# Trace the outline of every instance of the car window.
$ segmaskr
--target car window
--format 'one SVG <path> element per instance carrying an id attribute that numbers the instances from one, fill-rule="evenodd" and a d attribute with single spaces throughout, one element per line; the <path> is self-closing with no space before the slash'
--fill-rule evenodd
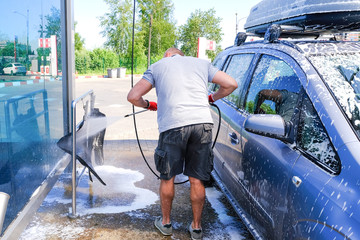
<path id="1" fill-rule="evenodd" d="M 298 77 L 291 67 L 284 61 L 276 57 L 267 55 L 263 55 L 261 58 L 252 78 L 245 104 L 245 108 L 249 113 L 262 114 L 278 114 L 282 116 L 285 121 L 290 121 L 294 113 L 295 108 L 297 104 L 299 93 L 301 88 L 301 84 Z"/>
<path id="2" fill-rule="evenodd" d="M 223 64 L 224 66 L 224 61 L 225 61 L 228 55 L 229 54 L 221 53 L 213 60 L 215 61 L 211 62 L 213 63 L 211 64 L 220 70 L 222 70 Z M 212 83 L 208 83 L 208 90 L 210 91 L 214 91 L 218 89 L 218 86 L 216 89 L 216 84 Z"/>
<path id="3" fill-rule="evenodd" d="M 225 54 L 219 54 L 214 60 L 212 63 L 212 65 L 218 68 L 218 69 L 222 69 L 222 67 L 226 58 L 229 55 Z"/>
<path id="4" fill-rule="evenodd" d="M 230 60 L 228 61 L 227 66 L 225 72 L 231 76 L 237 81 L 238 87 L 238 88 L 225 98 L 231 102 L 235 104 L 239 104 L 239 98 L 241 97 L 241 93 L 244 87 L 245 82 L 247 74 L 249 70 L 249 67 L 253 58 L 254 54 L 237 54 L 232 56 Z M 219 87 L 220 86 L 215 86 L 215 92 Z"/>
<path id="5" fill-rule="evenodd" d="M 330 170 L 334 173 L 338 173 L 340 170 L 340 162 L 335 150 L 331 143 L 330 139 L 317 114 L 308 97 L 305 95 L 301 109 L 299 126 L 298 127 L 297 143 L 297 147 L 301 149 L 314 161 L 325 167 L 325 168 Z"/>
<path id="6" fill-rule="evenodd" d="M 346 115 L 348 117 L 358 136 L 360 139 L 360 53 L 347 54 L 339 52 L 332 55 L 323 54 L 325 55 L 315 55 L 309 56 L 309 59 L 314 65 L 332 91 Z"/>
<path id="7" fill-rule="evenodd" d="M 21 64 L 17 63 L 15 64 L 13 65 L 15 66 L 23 66 Z"/>
<path id="8" fill-rule="evenodd" d="M 238 87 L 238 88 L 229 95 L 226 98 L 230 101 L 235 104 L 237 104 L 241 95 L 241 91 L 243 90 L 246 78 L 249 68 L 250 65 L 253 58 L 254 54 L 239 54 L 232 56 L 232 57 L 225 71 L 225 72 L 231 76 L 237 81 Z"/>

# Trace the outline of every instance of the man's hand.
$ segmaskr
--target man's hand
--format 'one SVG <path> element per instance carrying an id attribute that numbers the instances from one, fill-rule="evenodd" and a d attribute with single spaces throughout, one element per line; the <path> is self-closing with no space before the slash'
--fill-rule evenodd
<path id="1" fill-rule="evenodd" d="M 213 94 L 209 94 L 211 95 L 208 95 L 208 99 L 209 103 L 211 103 L 215 102 L 214 97 L 213 99 Z"/>
<path id="2" fill-rule="evenodd" d="M 157 111 L 157 103 L 155 102 L 149 102 L 148 100 L 144 100 L 148 103 L 147 104 L 146 108 L 150 110 L 151 111 Z"/>

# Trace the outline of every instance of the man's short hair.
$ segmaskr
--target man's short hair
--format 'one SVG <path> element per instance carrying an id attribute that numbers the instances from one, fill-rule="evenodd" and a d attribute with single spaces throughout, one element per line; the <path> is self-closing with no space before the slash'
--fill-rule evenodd
<path id="1" fill-rule="evenodd" d="M 165 54 L 167 53 L 171 53 L 172 55 L 177 54 L 181 55 L 182 56 L 186 55 L 180 50 L 174 47 L 170 47 L 172 48 L 167 49 L 165 53 Z"/>

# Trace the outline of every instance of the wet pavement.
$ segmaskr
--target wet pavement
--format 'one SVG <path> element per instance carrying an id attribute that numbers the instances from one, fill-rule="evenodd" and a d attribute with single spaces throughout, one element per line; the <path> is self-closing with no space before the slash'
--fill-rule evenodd
<path id="1" fill-rule="evenodd" d="M 116 119 L 106 129 L 104 149 L 104 161 L 100 166 L 94 163 L 95 169 L 107 185 L 103 186 L 95 177 L 91 183 L 86 172 L 80 179 L 77 191 L 77 217 L 73 219 L 67 216 L 71 211 L 71 172 L 65 171 L 47 197 L 20 238 L 25 240 L 58 239 L 189 239 L 187 228 L 192 219 L 189 191 L 189 183 L 182 184 L 175 187 L 176 192 L 172 212 L 173 235 L 169 237 L 162 236 L 155 228 L 153 224 L 155 218 L 160 215 L 159 194 L 158 195 L 159 180 L 153 175 L 144 162 L 138 147 L 132 117 L 123 119 L 124 115 L 132 112 L 132 107 L 126 100 L 126 95 L 130 87 L 130 79 L 102 79 L 82 79 L 76 81 L 76 95 L 79 96 L 90 89 L 94 90 L 96 97 L 96 106 L 111 119 Z M 204 231 L 204 239 L 252 239 L 224 196 L 216 187 L 211 186 L 205 189 L 207 197 L 204 208 L 202 224 Z M 153 157 L 154 150 L 157 144 L 158 133 L 156 121 L 156 114 L 151 111 L 136 115 L 137 125 L 141 146 L 150 165 L 154 170 Z M 147 96 L 149 100 L 156 100 L 155 92 L 151 91 Z M 185 176 L 179 176 L 176 181 L 185 181 Z M 78 165 L 78 172 L 82 172 L 82 167 Z"/>

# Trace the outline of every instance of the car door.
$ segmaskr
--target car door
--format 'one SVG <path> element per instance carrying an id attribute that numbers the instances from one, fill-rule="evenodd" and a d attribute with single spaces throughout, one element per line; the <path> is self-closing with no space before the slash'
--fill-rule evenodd
<path id="1" fill-rule="evenodd" d="M 294 150 L 291 144 L 275 139 L 262 136 L 249 132 L 242 128 L 245 119 L 251 114 L 276 114 L 282 116 L 285 121 L 293 121 L 297 113 L 297 108 L 299 97 L 302 88 L 299 78 L 306 78 L 298 65 L 292 58 L 287 55 L 280 52 L 269 50 L 262 50 L 267 54 L 262 54 L 259 60 L 250 82 L 246 95 L 244 104 L 242 105 L 243 111 L 236 116 L 238 129 L 242 127 L 241 133 L 242 154 L 242 165 L 239 169 L 243 176 L 239 179 L 245 189 L 245 197 L 248 201 L 248 205 L 244 208 L 256 229 L 267 239 L 276 239 L 281 236 L 283 220 L 286 209 L 286 196 L 289 183 L 291 169 L 294 163 L 299 156 L 298 152 Z"/>
<path id="2" fill-rule="evenodd" d="M 242 153 L 241 146 L 240 130 L 238 125 L 236 123 L 236 115 L 239 110 L 238 107 L 239 102 L 243 100 L 244 89 L 252 64 L 255 54 L 253 53 L 237 53 L 229 56 L 223 68 L 224 71 L 234 78 L 238 84 L 238 88 L 231 94 L 225 98 L 214 103 L 219 107 L 221 114 L 221 124 L 219 133 L 214 150 L 215 159 L 214 160 L 214 167 L 216 173 L 229 191 L 240 202 L 243 198 L 243 194 L 239 185 L 239 172 L 238 170 L 241 166 Z M 214 108 L 212 112 L 215 126 L 219 126 L 219 112 Z M 218 90 L 218 86 L 215 86 L 214 91 Z M 214 135 L 217 133 L 214 130 Z"/>
<path id="3" fill-rule="evenodd" d="M 284 224 L 284 230 L 286 239 L 296 239 L 300 238 L 319 239 L 335 239 L 336 234 L 339 238 L 344 238 L 344 236 L 337 235 L 336 225 L 329 226 L 330 218 L 339 218 L 337 222 L 340 226 L 345 226 L 346 220 L 340 218 L 344 215 L 340 213 L 345 209 L 347 198 L 341 199 L 341 193 L 349 191 L 346 187 L 347 183 L 343 184 L 344 177 L 336 178 L 340 171 L 341 167 L 340 159 L 335 149 L 332 144 L 329 136 L 308 96 L 304 94 L 300 111 L 296 143 L 296 147 L 301 153 L 301 155 L 293 166 L 292 175 L 292 182 L 294 183 L 289 185 L 289 194 L 287 218 Z M 346 231 L 349 229 L 344 227 Z M 337 189 L 338 193 L 335 193 Z"/>

